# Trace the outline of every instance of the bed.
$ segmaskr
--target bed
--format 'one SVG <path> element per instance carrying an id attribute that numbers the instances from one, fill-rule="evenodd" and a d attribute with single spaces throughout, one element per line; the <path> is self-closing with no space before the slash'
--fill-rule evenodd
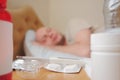
<path id="1" fill-rule="evenodd" d="M 34 46 L 32 46 L 32 50 L 28 45 L 30 44 L 27 42 L 30 42 L 30 39 L 34 39 L 34 31 L 39 28 L 44 26 L 40 19 L 38 17 L 36 13 L 32 7 L 30 6 L 25 6 L 23 7 L 22 7 L 18 9 L 8 9 L 12 16 L 13 26 L 13 38 L 14 42 L 13 40 L 14 44 L 14 61 L 16 58 L 16 56 L 26 56 L 24 55 L 31 56 L 37 56 L 39 55 L 39 57 L 46 57 L 46 58 L 50 57 L 50 54 L 53 53 L 55 54 L 53 54 L 54 56 L 52 57 L 58 57 L 56 56 L 64 57 L 62 56 L 67 57 L 67 56 L 71 57 L 74 55 L 70 55 L 66 54 L 66 55 L 63 53 L 56 51 L 45 49 L 45 48 L 40 46 L 39 48 Z M 70 29 L 72 29 L 73 30 L 73 28 L 74 27 L 71 26 L 76 26 L 78 23 L 80 23 L 74 20 L 72 20 L 72 24 L 70 21 L 71 28 L 69 29 L 70 32 Z M 75 34 L 76 30 L 79 30 L 76 28 L 74 28 L 75 30 L 73 31 L 72 32 L 72 34 Z M 45 54 L 41 55 L 39 54 L 38 53 L 47 53 Z M 40 52 L 40 49 L 38 52 L 37 48 L 38 49 L 40 48 L 42 52 Z M 85 25 L 83 24 L 85 24 L 84 22 L 81 26 Z M 69 38 L 68 42 L 71 39 Z M 49 51 L 49 55 L 47 52 Z M 33 53 L 35 54 L 31 54 L 31 52 Z M 69 35 L 69 34 L 68 32 L 68 37 Z M 74 56 L 74 57 L 78 58 L 75 56 Z M 33 36 L 31 36 L 32 34 Z"/>
<path id="2" fill-rule="evenodd" d="M 31 6 L 26 6 L 16 9 L 8 9 L 8 10 L 11 14 L 12 15 L 13 27 L 13 34 L 14 50 L 14 54 L 13 58 L 15 61 L 17 55 L 18 56 L 37 56 L 46 58 L 51 57 L 50 54 L 51 56 L 51 52 L 54 56 L 52 57 L 59 57 L 57 56 L 61 57 L 66 56 L 67 58 L 67 56 L 71 57 L 74 55 L 63 55 L 65 54 L 57 51 L 47 49 L 41 46 L 32 46 L 31 48 L 30 43 L 30 41 L 34 39 L 34 31 L 39 28 L 44 26 L 40 19 L 38 17 L 35 11 L 34 10 Z M 40 53 L 45 53 L 43 54 L 38 54 Z M 49 54 L 48 52 L 49 50 Z"/>
<path id="3" fill-rule="evenodd" d="M 13 26 L 13 35 L 14 49 L 14 54 L 13 58 L 15 61 L 16 57 L 17 56 L 21 56 L 25 55 L 23 46 L 25 34 L 27 30 L 31 29 L 34 30 L 38 29 L 38 28 L 43 26 L 43 24 L 39 18 L 38 17 L 36 13 L 32 7 L 30 6 L 25 6 L 20 8 L 14 9 L 8 9 L 8 10 L 12 16 Z"/>
<path id="4" fill-rule="evenodd" d="M 10 14 L 11 12 L 13 23 L 13 38 L 14 42 L 13 40 L 14 44 L 14 54 L 13 58 L 15 61 L 17 55 L 18 56 L 30 56 L 42 58 L 47 58 L 47 59 L 52 57 L 56 57 L 69 58 L 81 59 L 83 58 L 73 55 L 67 54 L 62 52 L 56 51 L 46 48 L 42 46 L 36 46 L 32 44 L 32 41 L 35 40 L 35 33 L 36 29 L 37 29 L 44 26 L 44 25 L 38 17 L 36 13 L 33 8 L 29 6 L 26 6 L 18 9 L 14 9 L 14 10 L 9 9 Z M 74 35 L 77 29 L 75 28 L 74 33 Z M 70 34 L 69 33 L 68 31 L 68 38 Z M 74 20 L 73 23 L 70 25 L 74 24 Z M 68 40 L 69 41 L 71 38 L 68 39 Z M 73 28 L 72 25 L 71 27 Z M 79 23 L 78 21 L 77 23 Z M 82 24 L 81 26 L 83 26 Z"/>

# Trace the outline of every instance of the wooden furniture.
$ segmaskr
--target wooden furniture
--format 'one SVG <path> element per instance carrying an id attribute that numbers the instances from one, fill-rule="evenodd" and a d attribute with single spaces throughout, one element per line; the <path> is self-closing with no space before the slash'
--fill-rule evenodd
<path id="1" fill-rule="evenodd" d="M 16 59 L 16 56 L 21 56 L 25 55 L 24 53 L 23 44 L 26 31 L 30 29 L 34 30 L 38 29 L 38 28 L 43 26 L 43 24 L 41 20 L 39 18 L 34 10 L 31 6 L 25 6 L 20 8 L 14 9 L 8 9 L 8 10 L 10 13 L 12 18 L 13 26 L 13 40 L 14 46 L 13 50 L 14 48 L 14 53 L 13 58 Z"/>
<path id="2" fill-rule="evenodd" d="M 89 78 L 84 70 L 85 69 L 80 69 L 82 70 L 78 73 L 71 74 L 59 73 L 50 71 L 42 68 L 39 72 L 38 75 L 39 76 L 35 79 L 26 79 L 22 78 L 18 75 L 17 75 L 16 71 L 13 71 L 13 79 L 11 80 L 90 80 L 90 78 Z M 24 75 L 24 74 L 23 73 L 23 75 Z"/>

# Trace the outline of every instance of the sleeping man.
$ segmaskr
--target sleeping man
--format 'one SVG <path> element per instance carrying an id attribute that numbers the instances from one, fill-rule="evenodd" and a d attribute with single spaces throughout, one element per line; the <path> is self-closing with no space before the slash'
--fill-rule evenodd
<path id="1" fill-rule="evenodd" d="M 92 27 L 85 28 L 79 31 L 76 35 L 74 39 L 74 43 L 70 44 L 67 44 L 67 41 L 64 35 L 54 29 L 46 27 L 41 27 L 43 28 L 40 28 L 36 31 L 35 36 L 36 34 L 36 38 L 35 42 L 32 42 L 36 45 L 41 45 L 51 49 L 63 52 L 72 54 L 82 57 L 90 57 L 90 36 L 93 31 Z"/>

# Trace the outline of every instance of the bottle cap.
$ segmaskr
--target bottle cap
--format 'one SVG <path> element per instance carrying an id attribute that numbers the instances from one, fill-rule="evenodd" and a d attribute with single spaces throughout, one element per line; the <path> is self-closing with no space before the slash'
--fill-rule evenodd
<path id="1" fill-rule="evenodd" d="M 5 9 L 6 8 L 6 4 L 7 0 L 0 0 L 0 9 Z"/>
<path id="2" fill-rule="evenodd" d="M 8 21 L 11 22 L 11 16 L 8 11 L 4 10 L 6 7 L 7 0 L 0 0 L 0 20 Z"/>
<path id="3" fill-rule="evenodd" d="M 120 33 L 112 33 L 107 32 L 103 33 L 96 33 L 91 35 L 91 50 L 94 51 L 120 51 Z"/>

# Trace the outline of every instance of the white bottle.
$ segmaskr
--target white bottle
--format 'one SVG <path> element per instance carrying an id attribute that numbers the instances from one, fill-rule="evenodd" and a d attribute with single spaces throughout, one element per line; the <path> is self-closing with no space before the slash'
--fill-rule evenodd
<path id="1" fill-rule="evenodd" d="M 91 51 L 92 67 L 92 79 L 90 80 L 120 80 L 120 33 L 109 33 L 105 32 L 107 33 L 102 33 L 92 34 L 91 37 Z"/>
<path id="2" fill-rule="evenodd" d="M 12 25 L 13 26 L 11 21 L 11 17 L 9 13 L 5 10 L 6 6 L 6 0 L 0 0 L 0 80 L 12 80 L 12 67 L 13 53 L 13 31 L 12 27 L 13 29 Z"/>

